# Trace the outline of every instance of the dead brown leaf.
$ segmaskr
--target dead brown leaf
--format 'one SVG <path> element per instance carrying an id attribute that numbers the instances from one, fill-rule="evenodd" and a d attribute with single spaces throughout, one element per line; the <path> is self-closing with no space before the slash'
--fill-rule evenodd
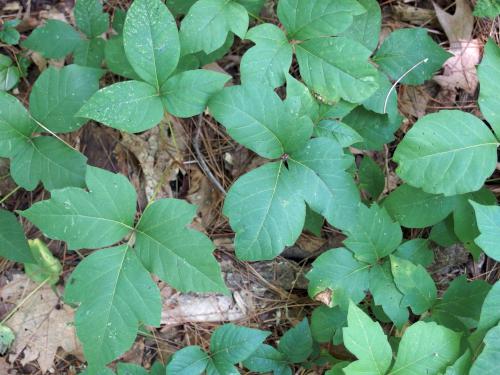
<path id="1" fill-rule="evenodd" d="M 440 8 L 437 4 L 433 3 L 437 17 L 450 42 L 450 46 L 449 50 L 454 56 L 445 61 L 443 74 L 434 77 L 434 80 L 445 89 L 453 91 L 457 89 L 462 89 L 472 95 L 477 88 L 478 82 L 476 67 L 480 60 L 481 43 L 476 39 L 472 39 L 472 35 L 474 19 L 471 9 L 466 0 L 457 0 L 455 13 L 452 15 Z"/>
<path id="2" fill-rule="evenodd" d="M 158 189 L 156 198 L 164 198 L 173 196 L 172 191 L 168 183 L 170 181 L 175 180 L 179 170 L 179 166 L 178 161 L 183 161 L 183 155 L 187 148 L 186 137 L 183 127 L 176 119 L 168 118 L 159 125 L 150 130 L 139 135 L 123 133 L 123 136 L 121 144 L 134 154 L 138 160 L 145 177 L 145 187 L 146 197 L 150 200 Z M 170 121 L 170 128 L 167 121 Z"/>
<path id="3" fill-rule="evenodd" d="M 43 374 L 52 366 L 59 346 L 67 352 L 82 358 L 81 348 L 78 342 L 73 324 L 74 316 L 73 310 L 69 307 L 64 305 L 57 294 L 48 286 L 44 286 L 37 291 L 23 304 L 6 323 L 16 335 L 9 358 L 12 363 L 22 352 L 25 356 L 20 360 L 23 365 L 35 359 L 38 363 Z M 0 292 L 0 297 L 6 302 L 16 305 L 38 286 L 24 275 L 16 274 L 13 281 L 4 286 Z"/>
<path id="4" fill-rule="evenodd" d="M 418 119 L 424 116 L 426 112 L 427 105 L 431 97 L 423 86 L 406 86 L 400 92 L 399 104 L 401 112 L 406 115 L 410 115 Z"/>

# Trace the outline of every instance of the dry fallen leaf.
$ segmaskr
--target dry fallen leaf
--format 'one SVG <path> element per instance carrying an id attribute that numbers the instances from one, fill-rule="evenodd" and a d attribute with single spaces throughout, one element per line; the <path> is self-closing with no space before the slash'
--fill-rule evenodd
<path id="1" fill-rule="evenodd" d="M 470 94 L 474 94 L 478 84 L 476 66 L 480 60 L 481 43 L 476 39 L 471 39 L 474 19 L 471 8 L 465 0 L 457 0 L 455 13 L 452 15 L 446 12 L 433 2 L 434 6 L 439 21 L 449 40 L 450 44 L 449 50 L 454 56 L 445 61 L 443 74 L 434 77 L 434 80 L 445 89 L 449 90 L 462 89 Z"/>
<path id="2" fill-rule="evenodd" d="M 134 134 L 123 133 L 121 144 L 134 154 L 139 162 L 145 177 L 145 190 L 148 200 L 151 199 L 161 182 L 161 186 L 157 193 L 156 198 L 161 198 L 172 197 L 172 191 L 169 184 L 169 181 L 175 180 L 179 170 L 179 164 L 173 159 L 182 160 L 183 154 L 187 148 L 186 137 L 183 127 L 176 119 L 169 117 L 168 119 L 164 119 L 161 124 L 148 131 L 138 135 Z M 170 134 L 170 128 L 166 121 L 170 121 L 171 128 L 174 134 Z"/>
<path id="3" fill-rule="evenodd" d="M 45 285 L 33 294 L 14 314 L 6 323 L 13 331 L 16 337 L 11 349 L 10 362 L 18 358 L 21 353 L 25 354 L 21 361 L 23 365 L 36 359 L 43 374 L 51 367 L 59 347 L 63 348 L 67 352 L 82 358 L 81 348 L 78 342 L 73 324 L 74 317 L 73 310 L 61 302 L 59 297 L 49 286 Z M 4 286 L 0 292 L 0 297 L 5 302 L 16 305 L 38 286 L 24 275 L 16 274 L 12 282 Z"/>

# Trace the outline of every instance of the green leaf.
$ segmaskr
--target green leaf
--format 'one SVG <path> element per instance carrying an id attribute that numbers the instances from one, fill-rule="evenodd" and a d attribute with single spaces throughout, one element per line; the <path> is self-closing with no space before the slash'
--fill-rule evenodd
<path id="1" fill-rule="evenodd" d="M 384 73 L 378 72 L 377 82 L 379 87 L 375 93 L 365 100 L 362 103 L 365 108 L 371 111 L 381 114 L 388 114 L 390 118 L 397 114 L 398 112 L 397 94 L 396 90 L 391 90 L 392 84 Z"/>
<path id="2" fill-rule="evenodd" d="M 277 94 L 268 86 L 256 83 L 246 85 L 227 87 L 211 98 L 209 105 L 209 109 L 217 121 L 223 124 L 231 137 L 241 144 L 262 156 L 270 159 L 279 157 L 286 153 L 290 153 L 303 147 L 312 133 L 313 124 L 310 119 L 304 117 L 298 118 L 289 112 Z"/>
<path id="3" fill-rule="evenodd" d="M 133 364 L 129 363 L 118 363 L 117 368 L 117 375 L 149 375 L 148 371 L 138 365 Z"/>
<path id="4" fill-rule="evenodd" d="M 180 54 L 180 45 L 177 27 L 175 20 L 166 6 L 161 0 L 135 0 L 128 11 L 123 32 L 124 49 L 129 62 L 137 74 L 145 81 L 152 85 L 158 91 L 174 71 L 179 60 Z"/>
<path id="5" fill-rule="evenodd" d="M 342 308 L 347 308 L 350 299 L 355 303 L 360 302 L 365 296 L 365 291 L 368 290 L 369 274 L 369 265 L 356 260 L 351 252 L 344 248 L 336 248 L 328 251 L 324 253 L 314 261 L 312 270 L 306 276 L 309 281 L 309 294 L 313 299 L 321 293 L 331 294 L 328 305 L 332 307 L 338 305 Z"/>
<path id="6" fill-rule="evenodd" d="M 109 18 L 108 14 L 103 12 L 102 5 L 99 0 L 77 0 L 74 9 L 74 14 L 77 27 L 90 38 L 94 38 L 106 32 L 109 27 Z"/>
<path id="7" fill-rule="evenodd" d="M 476 192 L 475 192 L 462 195 L 457 197 L 453 215 L 454 227 L 454 231 L 457 236 L 464 245 L 473 255 L 477 260 L 482 250 L 475 244 L 474 240 L 478 237 L 480 233 L 477 226 L 475 213 L 470 201 L 485 205 L 495 205 L 497 201 L 495 196 L 488 188 L 484 187 Z"/>
<path id="8" fill-rule="evenodd" d="M 490 374 L 492 375 L 498 373 L 498 365 L 500 362 L 500 324 L 490 330 L 487 334 L 484 340 L 485 347 L 472 366 L 470 373 L 470 375 L 481 375 Z"/>
<path id="9" fill-rule="evenodd" d="M 256 45 L 248 50 L 242 57 L 240 67 L 242 83 L 259 82 L 264 82 L 275 88 L 283 85 L 287 74 L 292 63 L 293 51 L 292 47 L 289 43 L 283 31 L 275 25 L 266 23 L 257 26 L 249 30 L 245 37 L 255 43 Z"/>
<path id="10" fill-rule="evenodd" d="M 94 68 L 100 68 L 102 64 L 104 57 L 104 51 L 106 42 L 100 38 L 95 38 L 90 40 L 82 40 L 79 44 L 74 51 L 73 58 L 74 63 L 78 65 L 91 67 Z"/>
<path id="11" fill-rule="evenodd" d="M 358 209 L 357 221 L 355 225 L 347 230 L 347 238 L 344 242 L 345 246 L 354 252 L 356 258 L 364 262 L 373 264 L 392 253 L 400 245 L 402 238 L 402 232 L 399 224 L 393 222 L 385 209 L 374 204 L 369 208 L 361 204 Z"/>
<path id="12" fill-rule="evenodd" d="M 392 274 L 390 265 L 387 261 L 383 263 L 374 265 L 370 270 L 369 288 L 374 300 L 375 304 L 381 306 L 384 312 L 400 330 L 409 319 L 409 313 L 407 308 L 402 303 L 403 295 L 397 288 Z"/>
<path id="13" fill-rule="evenodd" d="M 348 115 L 352 110 L 358 106 L 358 104 L 352 103 L 342 100 L 335 103 L 321 101 L 320 106 L 320 119 L 340 119 Z"/>
<path id="14" fill-rule="evenodd" d="M 394 139 L 394 133 L 399 127 L 399 123 L 391 121 L 388 116 L 369 111 L 362 107 L 357 107 L 345 117 L 343 118 L 343 122 L 350 126 L 352 128 L 362 137 L 363 141 L 359 143 L 355 144 L 355 146 L 364 150 L 370 150 L 381 151 L 386 143 L 391 143 Z"/>
<path id="15" fill-rule="evenodd" d="M 314 129 L 314 135 L 318 137 L 322 137 L 331 138 L 337 141 L 344 148 L 363 141 L 363 138 L 353 129 L 349 126 L 339 121 L 335 120 L 322 120 Z"/>
<path id="16" fill-rule="evenodd" d="M 14 214 L 6 210 L 0 209 L 0 256 L 10 260 L 22 263 L 34 263 L 36 261 L 31 252 L 26 239 L 23 228 L 17 220 Z"/>
<path id="17" fill-rule="evenodd" d="M 320 105 L 316 99 L 313 96 L 309 89 L 303 83 L 287 73 L 286 76 L 286 98 L 284 102 L 289 110 L 299 116 L 308 116 L 313 122 L 315 125 L 320 119 Z"/>
<path id="18" fill-rule="evenodd" d="M 313 350 L 313 342 L 307 318 L 304 318 L 300 323 L 286 332 L 279 341 L 278 348 L 279 351 L 284 354 L 287 360 L 293 363 L 298 363 L 305 362 L 311 354 Z"/>
<path id="19" fill-rule="evenodd" d="M 8 91 L 14 87 L 18 83 L 19 79 L 19 71 L 15 65 L 14 67 L 12 60 L 8 57 L 4 55 L 0 54 L 0 91 Z"/>
<path id="20" fill-rule="evenodd" d="M 500 207 L 496 206 L 488 206 L 479 204 L 472 201 L 468 201 L 473 206 L 475 213 L 478 227 L 480 234 L 476 239 L 475 242 L 488 256 L 495 260 L 500 260 L 500 248 L 499 244 L 500 234 Z"/>
<path id="21" fill-rule="evenodd" d="M 330 308 L 327 306 L 320 306 L 315 308 L 312 314 L 311 321 L 311 333 L 314 340 L 320 343 L 327 343 L 331 342 L 335 345 L 340 345 L 343 341 L 343 336 L 342 329 L 347 323 L 347 312 L 341 309 L 337 306 Z"/>
<path id="22" fill-rule="evenodd" d="M 344 344 L 348 350 L 356 356 L 358 360 L 353 362 L 343 369 L 345 374 L 364 374 L 383 375 L 387 373 L 392 361 L 392 350 L 386 336 L 379 323 L 373 322 L 371 318 L 353 303 L 351 301 L 349 308 L 347 317 L 348 321 L 348 326 L 343 329 L 344 340 Z"/>
<path id="23" fill-rule="evenodd" d="M 499 323 L 500 319 L 500 283 L 496 282 L 490 290 L 490 291 L 486 297 L 482 306 L 478 326 L 478 331 L 487 331 Z"/>
<path id="24" fill-rule="evenodd" d="M 30 138 L 37 127 L 37 124 L 32 120 L 24 106 L 13 96 L 3 92 L 0 92 L 0 157 L 13 157 L 26 143 L 30 141 Z"/>
<path id="25" fill-rule="evenodd" d="M 0 29 L 0 40 L 9 45 L 15 45 L 19 43 L 20 35 L 20 34 L 15 27 L 19 25 L 20 21 L 19 19 L 16 19 L 12 20 L 4 21 L 3 26 L 1 31 Z"/>
<path id="26" fill-rule="evenodd" d="M 421 321 L 414 324 L 406 330 L 400 343 L 395 364 L 389 374 L 406 374 L 411 375 L 423 374 L 436 375 L 445 370 L 447 366 L 455 361 L 459 355 L 461 335 L 437 324 L 432 322 L 427 323 Z"/>
<path id="27" fill-rule="evenodd" d="M 283 369 L 288 367 L 288 361 L 285 359 L 283 354 L 270 345 L 262 344 L 254 353 L 243 362 L 244 367 L 248 369 L 253 372 L 264 373 L 274 371 L 274 374 L 276 374 L 280 371 L 287 371 Z"/>
<path id="28" fill-rule="evenodd" d="M 447 327 L 456 331 L 468 331 L 469 329 L 476 328 L 478 323 L 481 311 L 481 307 L 491 287 L 488 283 L 480 279 L 468 282 L 465 276 L 460 276 L 452 281 L 445 292 L 442 298 L 438 300 L 432 309 L 432 319 L 439 324 Z"/>
<path id="29" fill-rule="evenodd" d="M 123 37 L 120 35 L 111 38 L 106 41 L 104 50 L 105 56 L 106 64 L 109 70 L 114 73 L 122 76 L 128 78 L 138 80 L 140 78 L 134 70 L 127 59 L 124 48 L 123 41 Z"/>
<path id="30" fill-rule="evenodd" d="M 401 81 L 402 84 L 419 85 L 432 78 L 433 74 L 442 67 L 443 63 L 452 55 L 446 52 L 428 35 L 426 30 L 422 28 L 409 28 L 407 29 L 399 29 L 392 32 L 384 41 L 374 57 L 374 61 L 378 64 L 380 68 L 394 80 L 398 80 L 406 73 L 411 70 Z M 417 64 L 428 58 L 427 62 L 422 62 L 417 68 L 411 69 Z"/>
<path id="31" fill-rule="evenodd" d="M 478 17 L 485 17 L 492 18 L 492 19 L 500 14 L 500 4 L 495 0 L 478 0 L 475 5 L 473 14 Z"/>
<path id="32" fill-rule="evenodd" d="M 292 185 L 307 203 L 312 210 L 324 216 L 331 225 L 343 230 L 351 227 L 355 224 L 360 198 L 359 194 L 352 176 L 345 171 L 354 163 L 352 157 L 344 154 L 341 146 L 335 141 L 324 138 L 316 138 L 309 141 L 303 149 L 289 155 L 288 160 L 289 177 L 292 181 Z"/>
<path id="33" fill-rule="evenodd" d="M 311 89 L 329 101 L 337 101 L 340 97 L 350 102 L 359 103 L 371 96 L 377 89 L 377 70 L 367 61 L 371 53 L 367 48 L 355 41 L 344 37 L 334 38 L 315 38 L 296 45 L 296 54 L 302 79 Z M 344 58 L 349 55 L 349 59 Z"/>
<path id="34" fill-rule="evenodd" d="M 423 239 L 418 238 L 418 239 L 409 240 L 400 245 L 393 255 L 397 256 L 399 258 L 405 259 L 415 264 L 420 265 L 427 267 L 431 265 L 434 259 L 434 255 L 433 251 L 429 247 L 429 240 Z"/>
<path id="35" fill-rule="evenodd" d="M 15 336 L 12 330 L 8 327 L 2 324 L 0 324 L 0 355 L 3 355 L 2 356 L 7 352 L 14 341 L 15 340 Z"/>
<path id="36" fill-rule="evenodd" d="M 232 32 L 243 39 L 248 28 L 249 20 L 248 13 L 244 6 L 232 0 L 199 0 L 190 8 L 188 13 L 182 22 L 180 30 L 180 36 L 185 53 L 192 53 L 200 51 L 207 53 L 212 53 L 223 45 L 226 40 L 228 33 Z"/>
<path id="37" fill-rule="evenodd" d="M 201 375 L 208 365 L 209 357 L 199 346 L 188 346 L 174 353 L 171 360 L 166 367 L 167 374 L 176 375 Z"/>
<path id="38" fill-rule="evenodd" d="M 498 142 L 485 124 L 473 115 L 458 110 L 450 111 L 446 110 L 427 115 L 417 121 L 399 144 L 393 158 L 399 165 L 396 171 L 401 178 L 414 187 L 422 188 L 425 192 L 449 196 L 479 190 L 495 169 L 497 158 L 496 151 Z"/>
<path id="39" fill-rule="evenodd" d="M 87 120 L 74 116 L 82 106 L 99 88 L 99 80 L 103 72 L 100 70 L 74 65 L 70 65 L 60 69 L 50 67 L 41 74 L 33 86 L 30 96 L 30 112 L 34 119 L 53 132 L 59 133 L 74 131 L 81 127 Z"/>
<path id="40" fill-rule="evenodd" d="M 125 81 L 108 86 L 95 93 L 83 106 L 77 114 L 77 116 L 88 118 L 102 123 L 108 126 L 124 131 L 133 133 L 140 132 L 152 128 L 160 122 L 164 114 L 163 105 L 158 93 L 154 87 L 146 83 L 137 81 Z"/>
<path id="41" fill-rule="evenodd" d="M 484 55 L 478 69 L 478 76 L 480 83 L 480 90 L 478 102 L 482 113 L 493 129 L 498 137 L 500 136 L 500 101 L 495 83 L 500 80 L 500 48 L 491 38 L 486 44 L 484 48 Z M 497 4 L 498 12 L 500 12 L 500 4 Z M 478 4 L 482 1 L 480 0 Z"/>
<path id="42" fill-rule="evenodd" d="M 127 12 L 125 10 L 118 8 L 114 8 L 113 12 L 112 27 L 119 35 L 123 35 L 123 29 L 126 17 Z"/>
<path id="43" fill-rule="evenodd" d="M 306 213 L 304 225 L 304 230 L 306 230 L 318 237 L 321 237 L 321 231 L 324 223 L 324 219 L 323 216 L 315 212 L 308 207 L 310 206 L 306 206 Z"/>
<path id="44" fill-rule="evenodd" d="M 237 2 L 245 7 L 250 15 L 254 17 L 258 17 L 265 3 L 265 0 L 236 0 L 236 3 Z"/>
<path id="45" fill-rule="evenodd" d="M 174 16 L 183 15 L 187 13 L 192 5 L 196 3 L 199 0 L 167 0 L 166 4 L 167 6 Z"/>
<path id="46" fill-rule="evenodd" d="M 453 218 L 451 214 L 443 221 L 435 225 L 432 229 L 429 238 L 434 242 L 443 247 L 448 247 L 460 242 L 456 236 L 454 232 L 453 223 Z"/>
<path id="47" fill-rule="evenodd" d="M 377 200 L 382 193 L 384 189 L 385 185 L 385 177 L 383 172 L 378 164 L 374 160 L 367 156 L 364 156 L 359 166 L 359 188 L 367 192 L 370 196 L 372 200 Z"/>
<path id="48" fill-rule="evenodd" d="M 27 39 L 20 45 L 24 47 L 40 53 L 46 58 L 57 59 L 62 58 L 75 50 L 81 40 L 80 34 L 71 27 L 68 23 L 52 19 L 47 21 L 44 25 L 35 29 Z"/>
<path id="49" fill-rule="evenodd" d="M 86 180 L 88 191 L 77 188 L 68 188 L 52 191 L 50 200 L 41 201 L 33 205 L 27 210 L 20 213 L 38 227 L 49 238 L 67 241 L 69 249 L 96 248 L 112 245 L 121 239 L 132 230 L 136 207 L 136 193 L 130 182 L 122 175 L 116 175 L 107 171 L 88 166 Z"/>
<path id="50" fill-rule="evenodd" d="M 305 204 L 299 195 L 289 175 L 290 173 L 282 162 L 272 162 L 264 165 L 240 177 L 233 185 L 226 196 L 223 212 L 229 219 L 232 228 L 236 234 L 235 243 L 236 255 L 243 260 L 265 260 L 272 259 L 276 256 L 287 246 L 293 245 L 303 230 L 305 214 Z"/>
<path id="51" fill-rule="evenodd" d="M 262 343 L 270 334 L 270 332 L 229 324 L 225 324 L 215 330 L 210 339 L 210 350 L 212 354 L 212 359 L 216 367 L 227 365 L 231 365 L 246 360 L 251 354 L 255 352 Z"/>
<path id="52" fill-rule="evenodd" d="M 133 251 L 126 245 L 95 252 L 83 260 L 74 271 L 66 284 L 65 299 L 67 303 L 80 304 L 76 314 L 75 321 L 78 336 L 83 346 L 85 356 L 91 370 L 97 370 L 124 353 L 133 343 L 136 337 L 140 322 L 152 326 L 160 326 L 161 302 L 159 289 Z"/>
<path id="53" fill-rule="evenodd" d="M 446 369 L 445 375 L 469 375 L 469 372 L 472 365 L 472 354 L 470 349 L 467 349 L 464 354 L 457 359 L 453 364 Z"/>
<path id="54" fill-rule="evenodd" d="M 224 87 L 225 83 L 230 79 L 230 76 L 220 73 L 208 70 L 199 69 L 197 70 L 191 70 L 180 73 L 169 78 L 161 88 L 160 94 L 165 110 L 175 116 L 185 118 L 197 115 L 204 111 L 210 98 Z"/>
<path id="55" fill-rule="evenodd" d="M 58 282 L 62 272 L 62 266 L 58 259 L 52 255 L 51 251 L 44 242 L 38 239 L 28 241 L 30 251 L 35 261 L 25 264 L 25 272 L 27 276 L 37 283 L 47 282 L 50 285 L 54 285 Z"/>
<path id="56" fill-rule="evenodd" d="M 35 189 L 41 180 L 47 190 L 59 189 L 70 186 L 79 187 L 85 186 L 86 158 L 85 156 L 53 137 L 45 136 L 39 136 L 33 138 L 18 148 L 16 153 L 11 160 L 10 170 L 11 176 L 17 184 L 30 191 Z"/>
<path id="57" fill-rule="evenodd" d="M 379 40 L 379 36 L 381 29 L 381 23 L 382 19 L 380 6 L 376 0 L 357 0 L 366 10 L 367 12 L 354 16 L 352 24 L 341 35 L 348 37 L 359 42 L 372 51 L 377 47 Z"/>
<path id="58" fill-rule="evenodd" d="M 277 11 L 279 19 L 287 31 L 290 39 L 305 40 L 313 38 L 337 35 L 347 29 L 353 23 L 353 16 L 367 12 L 356 0 L 328 0 L 318 1 L 280 0 Z"/>
<path id="59" fill-rule="evenodd" d="M 404 295 L 402 302 L 402 306 L 410 306 L 413 312 L 418 315 L 422 314 L 430 308 L 434 303 L 437 297 L 437 292 L 435 284 L 431 277 L 422 265 L 415 265 L 410 261 L 391 255 L 391 268 L 395 283 L 397 287 Z"/>
<path id="60" fill-rule="evenodd" d="M 219 266 L 212 254 L 213 244 L 206 236 L 192 229 L 187 228 L 196 214 L 196 207 L 184 201 L 172 199 L 163 199 L 153 203 L 146 208 L 136 229 L 136 249 L 138 256 L 146 268 L 180 291 L 196 291 L 203 292 L 207 291 L 228 292 L 221 275 Z"/>
<path id="61" fill-rule="evenodd" d="M 457 203 L 457 197 L 446 197 L 440 194 L 439 195 L 427 193 L 420 189 L 411 186 L 407 184 L 403 184 L 389 194 L 389 196 L 383 201 L 383 206 L 391 216 L 403 226 L 409 228 L 424 228 L 438 223 L 445 219 L 454 209 Z"/>

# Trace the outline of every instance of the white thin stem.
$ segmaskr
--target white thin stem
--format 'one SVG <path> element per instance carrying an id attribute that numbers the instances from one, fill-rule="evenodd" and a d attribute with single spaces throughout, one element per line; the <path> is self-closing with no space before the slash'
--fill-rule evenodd
<path id="1" fill-rule="evenodd" d="M 406 76 L 420 65 L 428 62 L 429 58 L 425 58 L 413 66 L 408 70 L 397 80 L 395 82 L 391 87 L 386 97 L 384 104 L 383 113 L 386 114 L 387 112 L 387 107 L 389 98 L 392 93 L 396 87 Z"/>

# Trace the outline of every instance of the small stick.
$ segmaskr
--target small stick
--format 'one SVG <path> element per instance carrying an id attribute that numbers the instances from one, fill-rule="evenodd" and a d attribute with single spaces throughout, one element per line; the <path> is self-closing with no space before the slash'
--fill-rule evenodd
<path id="1" fill-rule="evenodd" d="M 224 195 L 226 195 L 226 192 L 224 188 L 217 179 L 212 172 L 205 161 L 202 153 L 200 147 L 200 140 L 202 128 L 201 126 L 203 115 L 199 115 L 197 124 L 196 129 L 196 133 L 193 141 L 193 145 L 195 152 L 196 157 L 198 164 L 206 176 L 217 189 Z"/>

